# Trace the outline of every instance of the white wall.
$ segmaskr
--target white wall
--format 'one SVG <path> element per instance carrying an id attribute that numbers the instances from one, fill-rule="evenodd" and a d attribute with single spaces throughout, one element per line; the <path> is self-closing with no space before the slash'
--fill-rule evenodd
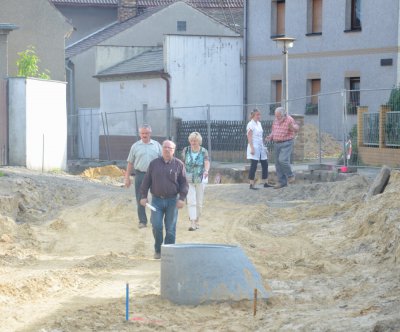
<path id="1" fill-rule="evenodd" d="M 45 170 L 59 169 L 62 170 L 67 170 L 67 126 L 66 103 L 66 82 L 48 81 L 39 79 L 9 78 L 9 119 L 10 131 L 9 135 L 10 157 L 10 165 L 25 166 L 30 169 Z"/>
<path id="2" fill-rule="evenodd" d="M 164 43 L 164 53 L 165 69 L 171 77 L 171 107 L 174 107 L 174 115 L 185 120 L 205 120 L 205 110 L 196 108 L 181 110 L 175 108 L 210 104 L 211 105 L 241 105 L 243 100 L 243 71 L 241 63 L 242 45 L 242 37 L 199 36 L 166 35 Z M 242 120 L 243 109 L 238 106 L 224 106 L 215 108 L 211 116 L 211 120 Z"/>
<path id="3" fill-rule="evenodd" d="M 100 112 L 107 113 L 107 124 L 109 135 L 126 135 L 131 136 L 136 135 L 136 120 L 134 111 L 136 110 L 138 126 L 144 122 L 142 110 L 145 103 L 148 109 L 146 122 L 151 123 L 153 136 L 164 136 L 166 132 L 166 121 L 167 117 L 166 112 L 166 82 L 157 76 L 156 78 L 128 79 L 122 79 L 114 81 L 104 81 L 100 82 L 100 104 L 101 102 Z"/>

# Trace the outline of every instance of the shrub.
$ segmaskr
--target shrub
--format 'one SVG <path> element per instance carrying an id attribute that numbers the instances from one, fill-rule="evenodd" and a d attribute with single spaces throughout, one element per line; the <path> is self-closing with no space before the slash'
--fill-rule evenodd
<path id="1" fill-rule="evenodd" d="M 385 105 L 388 105 L 391 109 L 391 111 L 400 111 L 400 84 L 398 87 L 394 87 L 391 91 L 391 92 L 388 103 Z"/>
<path id="2" fill-rule="evenodd" d="M 18 53 L 19 57 L 16 63 L 18 68 L 18 72 L 17 76 L 22 77 L 33 77 L 45 79 L 50 79 L 50 72 L 47 68 L 44 72 L 39 72 L 39 68 L 38 64 L 40 61 L 39 57 L 36 54 L 34 46 L 30 46 L 27 50 Z"/>

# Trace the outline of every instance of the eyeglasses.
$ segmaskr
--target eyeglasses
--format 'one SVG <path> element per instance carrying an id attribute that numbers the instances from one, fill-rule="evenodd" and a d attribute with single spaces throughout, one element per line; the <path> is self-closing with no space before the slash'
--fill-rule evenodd
<path id="1" fill-rule="evenodd" d="M 163 149 L 169 150 L 173 150 L 176 148 L 172 147 L 169 147 L 163 146 Z"/>

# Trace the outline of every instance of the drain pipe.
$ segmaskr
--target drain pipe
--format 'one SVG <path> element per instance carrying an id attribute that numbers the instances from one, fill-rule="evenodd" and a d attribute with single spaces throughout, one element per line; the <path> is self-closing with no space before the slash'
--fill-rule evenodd
<path id="1" fill-rule="evenodd" d="M 171 130 L 171 125 L 172 119 L 170 105 L 170 82 L 169 80 L 170 76 L 166 73 L 161 73 L 161 76 L 160 76 L 166 83 L 166 121 L 167 125 L 166 132 L 166 138 L 171 139 L 172 139 Z"/>
<path id="2" fill-rule="evenodd" d="M 244 42 L 243 43 L 243 58 L 242 62 L 243 66 L 243 121 L 246 121 L 247 117 L 247 102 L 248 104 L 247 95 L 247 83 L 248 79 L 247 68 L 247 52 L 248 34 L 247 30 L 248 18 L 248 9 L 247 0 L 244 0 L 244 17 L 243 38 Z"/>
<path id="3" fill-rule="evenodd" d="M 71 124 L 74 120 L 74 118 L 76 122 L 77 116 L 75 119 L 73 116 L 73 112 L 75 107 L 74 102 L 75 98 L 74 93 L 74 79 L 73 70 L 70 66 L 72 65 L 71 59 L 66 62 L 65 68 L 68 73 L 69 78 L 68 82 L 69 98 L 69 112 L 67 112 L 67 120 L 68 128 L 73 128 L 75 127 Z M 71 151 L 71 157 L 75 157 L 74 154 L 75 149 L 74 138 L 74 130 L 72 130 L 72 134 Z M 67 132 L 67 136 L 68 138 L 68 134 Z"/>

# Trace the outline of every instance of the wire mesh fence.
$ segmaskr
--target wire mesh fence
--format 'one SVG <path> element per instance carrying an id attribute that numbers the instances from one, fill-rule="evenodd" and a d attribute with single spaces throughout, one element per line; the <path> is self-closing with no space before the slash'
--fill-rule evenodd
<path id="1" fill-rule="evenodd" d="M 139 139 L 138 128 L 143 123 L 151 124 L 153 130 L 152 138 L 161 142 L 168 138 L 177 142 L 177 153 L 188 145 L 187 138 L 192 131 L 200 132 L 203 137 L 203 145 L 208 149 L 212 159 L 224 162 L 245 162 L 247 141 L 246 128 L 250 111 L 255 108 L 259 109 L 262 115 L 261 119 L 265 137 L 270 133 L 275 109 L 280 103 L 263 104 L 233 105 L 202 105 L 187 107 L 156 109 L 126 110 L 103 114 L 99 109 L 80 109 L 75 117 L 70 117 L 69 122 L 74 128 L 69 131 L 74 148 L 69 149 L 69 159 L 125 160 L 132 144 Z M 297 163 L 326 163 L 355 166 L 389 164 L 396 166 L 396 157 L 400 150 L 400 94 L 397 89 L 382 89 L 380 90 L 346 90 L 303 97 L 289 100 L 287 104 L 288 111 L 301 125 L 301 129 L 296 138 L 293 161 Z M 269 158 L 273 163 L 272 144 L 268 142 L 267 147 L 270 152 Z"/>

